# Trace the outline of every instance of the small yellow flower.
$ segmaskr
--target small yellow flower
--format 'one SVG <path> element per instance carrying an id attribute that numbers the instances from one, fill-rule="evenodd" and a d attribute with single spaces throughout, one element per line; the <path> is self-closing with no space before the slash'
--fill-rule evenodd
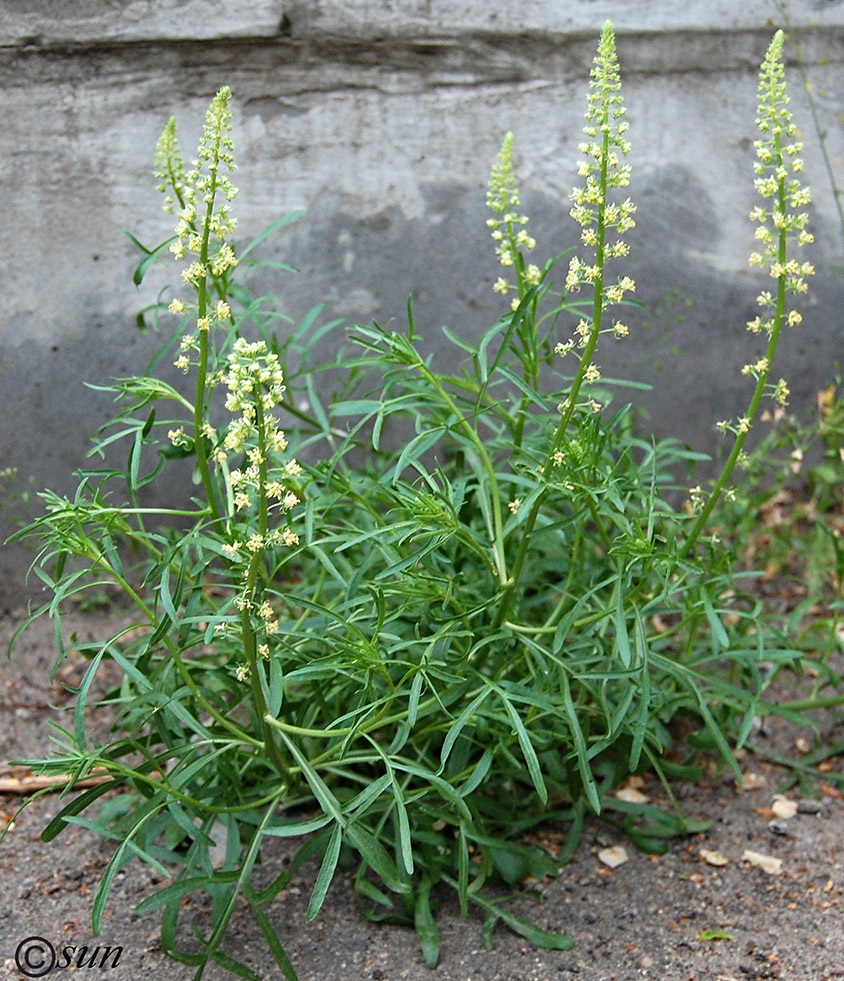
<path id="1" fill-rule="evenodd" d="M 532 286 L 538 284 L 541 278 L 541 270 L 536 264 L 529 264 L 525 272 L 525 280 L 528 285 Z"/>

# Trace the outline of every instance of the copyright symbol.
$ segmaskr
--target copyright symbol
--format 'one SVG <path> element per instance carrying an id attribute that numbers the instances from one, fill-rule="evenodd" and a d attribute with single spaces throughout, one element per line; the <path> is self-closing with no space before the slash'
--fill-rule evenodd
<path id="1" fill-rule="evenodd" d="M 30 978 L 42 977 L 48 974 L 56 964 L 56 953 L 51 943 L 43 938 L 36 936 L 27 938 L 20 942 L 15 952 L 15 962 L 21 973 Z"/>

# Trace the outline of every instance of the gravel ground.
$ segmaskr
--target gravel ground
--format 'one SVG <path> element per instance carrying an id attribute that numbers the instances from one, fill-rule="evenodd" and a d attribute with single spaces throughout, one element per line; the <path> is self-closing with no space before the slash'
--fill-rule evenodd
<path id="1" fill-rule="evenodd" d="M 739 790 L 729 773 L 714 771 L 704 781 L 675 788 L 685 815 L 713 821 L 708 832 L 673 843 L 669 853 L 659 857 L 643 855 L 602 822 L 588 823 L 576 856 L 556 879 L 527 884 L 510 908 L 548 930 L 571 933 L 576 943 L 571 951 L 545 951 L 531 946 L 501 926 L 495 933 L 493 951 L 483 948 L 481 916 L 462 918 L 448 893 L 440 896 L 441 961 L 434 973 L 426 968 L 414 933 L 404 928 L 371 924 L 358 913 L 348 878 L 337 878 L 318 918 L 308 925 L 304 917 L 317 866 L 307 864 L 267 911 L 302 981 L 365 979 L 372 981 L 549 981 L 572 978 L 581 981 L 742 981 L 767 978 L 802 981 L 844 978 L 844 805 L 833 774 L 803 798 L 792 789 L 786 796 L 800 806 L 793 818 L 777 818 L 774 797 L 788 773 L 749 753 L 740 760 L 747 786 Z M 75 826 L 47 845 L 39 837 L 44 824 L 61 806 L 58 794 L 48 794 L 19 815 L 0 847 L 4 899 L 0 906 L 0 977 L 35 977 L 50 945 L 74 965 L 84 945 L 83 967 L 99 948 L 100 976 L 119 979 L 162 977 L 179 981 L 193 977 L 193 969 L 166 959 L 159 944 L 157 914 L 133 915 L 132 910 L 160 880 L 154 870 L 133 863 L 117 875 L 99 938 L 92 938 L 91 912 L 98 883 L 110 855 L 108 843 Z M 45 756 L 50 750 L 50 721 L 69 722 L 54 706 L 65 697 L 59 684 L 50 681 L 54 644 L 51 624 L 45 620 L 26 632 L 12 660 L 0 659 L 0 774 L 21 776 L 21 770 L 4 764 L 9 759 Z M 248 909 L 237 910 L 225 946 L 264 978 L 280 978 Z M 797 739 L 812 739 L 812 733 L 778 721 L 758 738 L 779 751 L 794 752 Z M 102 635 L 106 613 L 77 614 L 74 625 L 81 639 Z M 265 854 L 264 869 L 268 877 L 290 859 L 289 847 L 279 838 Z M 4 792 L 0 798 L 0 827 L 13 817 L 22 797 Z M 611 845 L 624 847 L 628 861 L 611 869 L 598 856 Z M 9 610 L 0 622 L 4 647 L 23 612 Z M 844 735 L 835 719 L 822 720 L 822 738 L 842 742 Z M 747 850 L 780 862 L 779 873 L 743 859 Z M 658 784 L 639 786 L 656 804 L 665 801 Z M 32 937 L 28 975 L 19 969 L 26 941 Z M 203 975 L 209 981 L 233 977 L 214 966 Z M 207 909 L 189 909 L 200 928 L 207 919 Z M 565 829 L 548 828 L 549 841 Z M 80 667 L 69 662 L 66 679 Z"/>

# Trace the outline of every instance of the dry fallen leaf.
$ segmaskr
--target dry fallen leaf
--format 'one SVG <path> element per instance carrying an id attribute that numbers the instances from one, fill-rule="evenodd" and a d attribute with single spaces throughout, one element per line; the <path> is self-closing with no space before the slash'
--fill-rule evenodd
<path id="1" fill-rule="evenodd" d="M 749 771 L 742 774 L 742 789 L 749 790 L 757 789 L 766 783 L 766 778 L 765 776 L 754 771 Z"/>
<path id="2" fill-rule="evenodd" d="M 728 858 L 716 850 L 701 848 L 699 854 L 702 860 L 708 864 L 714 866 L 726 866 L 729 862 Z"/>
<path id="3" fill-rule="evenodd" d="M 629 857 L 625 849 L 621 846 L 610 846 L 599 851 L 597 856 L 599 861 L 610 868 L 615 868 L 627 862 Z"/>
<path id="4" fill-rule="evenodd" d="M 765 525 L 769 527 L 783 524 L 787 519 L 794 502 L 794 496 L 792 492 L 787 490 L 780 490 L 761 506 L 760 513 Z"/>
<path id="5" fill-rule="evenodd" d="M 617 799 L 630 803 L 639 804 L 644 804 L 648 803 L 649 799 L 648 795 L 633 787 L 621 787 L 616 791 L 615 795 Z"/>
<path id="6" fill-rule="evenodd" d="M 759 867 L 769 874 L 776 875 L 780 875 L 782 868 L 782 859 L 777 858 L 750 850 L 744 850 L 742 857 L 743 861 L 746 861 L 752 865 Z"/>
<path id="7" fill-rule="evenodd" d="M 782 795 L 775 795 L 771 809 L 775 817 L 782 819 L 787 820 L 795 816 L 798 810 L 798 803 Z"/>

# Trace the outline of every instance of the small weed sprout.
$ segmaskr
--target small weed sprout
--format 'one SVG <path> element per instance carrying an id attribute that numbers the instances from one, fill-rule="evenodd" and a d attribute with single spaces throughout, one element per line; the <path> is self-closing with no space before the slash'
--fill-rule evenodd
<path id="1" fill-rule="evenodd" d="M 60 619 L 69 602 L 106 584 L 122 592 L 132 612 L 112 637 L 75 646 L 90 662 L 58 755 L 26 763 L 36 771 L 83 778 L 96 768 L 109 778 L 66 802 L 43 834 L 48 840 L 78 820 L 118 843 L 93 905 L 96 932 L 116 870 L 133 854 L 156 865 L 171 882 L 141 901 L 136 912 L 162 911 L 162 947 L 201 975 L 212 961 L 247 979 L 258 975 L 223 946 L 238 901 L 250 907 L 285 978 L 295 979 L 272 904 L 308 857 L 319 859 L 307 917 L 319 914 L 344 853 L 363 912 L 415 925 L 427 964 L 439 961 L 434 891 L 453 889 L 464 915 L 471 906 L 537 944 L 563 950 L 573 942 L 514 915 L 486 885 L 558 873 L 575 851 L 585 814 L 609 815 L 643 850 L 664 852 L 669 837 L 702 829 L 674 808 L 620 802 L 611 792 L 633 772 L 654 772 L 671 797 L 671 781 L 701 772 L 667 760 L 672 721 L 682 717 L 693 749 L 713 749 L 741 780 L 731 747 L 744 744 L 756 716 L 778 711 L 768 687 L 799 656 L 756 599 L 737 590 L 729 550 L 707 547 L 717 502 L 733 494 L 729 482 L 765 394 L 784 406 L 789 386 L 772 373 L 779 332 L 801 320 L 788 298 L 804 293 L 812 267 L 791 257 L 790 246 L 810 243 L 795 132 L 785 88 L 779 32 L 760 71 L 757 185 L 765 203 L 754 211 L 760 250 L 751 259 L 775 281 L 750 329 L 768 343 L 743 369 L 755 385 L 747 410 L 719 427 L 734 440 L 726 465 L 711 489 L 692 488 L 690 513 L 671 504 L 676 470 L 696 458 L 677 441 L 652 442 L 635 435 L 630 405 L 609 413 L 614 383 L 602 378 L 597 346 L 630 334 L 620 311 L 636 288 L 622 267 L 637 208 L 628 196 L 630 147 L 612 25 L 606 23 L 591 71 L 585 133 L 570 212 L 580 229 L 580 246 L 559 273 L 558 256 L 541 264 L 520 203 L 512 134 L 507 134 L 490 176 L 487 204 L 499 273 L 492 287 L 510 307 L 476 342 L 445 329 L 460 364 L 453 373 L 436 371 L 415 330 L 411 304 L 406 332 L 361 323 L 348 328 L 332 364 L 315 360 L 316 341 L 341 324 L 319 324 L 320 306 L 291 326 L 245 286 L 252 252 L 284 219 L 241 248 L 234 240 L 230 91 L 223 87 L 210 105 L 196 161 L 185 172 L 173 119 L 159 141 L 154 174 L 176 223 L 174 238 L 145 253 L 136 282 L 169 250 L 182 265 L 179 293 L 155 310 L 179 321 L 163 349 L 193 382 L 192 398 L 150 374 L 108 385 L 120 406 L 114 423 L 97 434 L 96 453 L 121 440 L 129 445 L 127 466 L 83 471 L 73 498 L 44 493 L 45 513 L 17 534 L 41 545 L 35 568 L 54 596 L 31 615 L 56 617 L 60 660 L 68 653 Z M 143 489 L 179 457 L 192 462 L 200 495 L 190 508 L 153 509 L 143 505 Z M 112 738 L 104 746 L 88 733 L 93 681 L 106 660 L 123 676 L 107 699 L 115 713 Z M 186 896 L 209 900 L 213 929 L 195 936 L 182 925 Z M 279 836 L 297 844 L 291 864 L 278 871 L 257 862 Z M 530 833 L 540 824 L 566 829 L 553 856 Z M 388 427 L 407 434 L 394 449 L 381 437 Z M 332 396 L 324 384 L 332 372 L 344 379 Z M 224 858 L 212 858 L 213 841 L 225 841 Z"/>

